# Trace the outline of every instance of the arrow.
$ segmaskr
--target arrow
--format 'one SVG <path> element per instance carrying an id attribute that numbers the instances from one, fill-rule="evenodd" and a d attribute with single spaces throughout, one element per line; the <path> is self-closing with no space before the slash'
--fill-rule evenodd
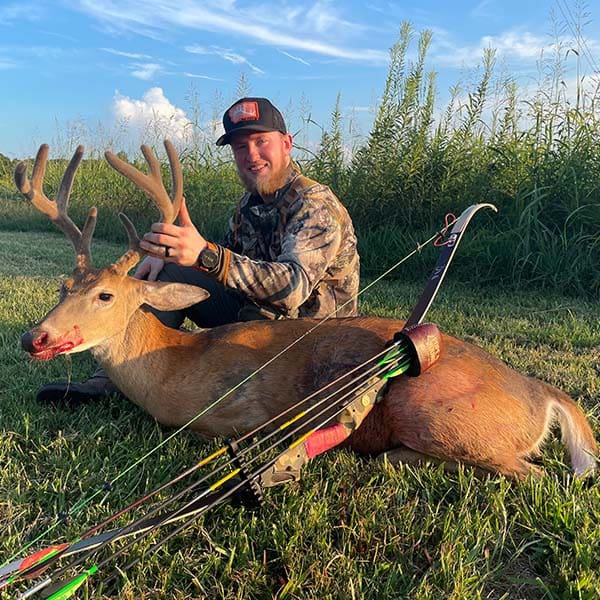
<path id="1" fill-rule="evenodd" d="M 189 516 L 196 517 L 249 483 L 243 480 L 238 485 L 228 486 L 208 504 L 204 501 L 196 511 L 186 510 L 192 505 L 207 497 L 208 492 L 218 490 L 239 473 L 238 469 L 224 476 L 206 491 L 183 507 L 154 519 L 139 520 L 128 526 L 88 539 L 89 544 L 76 550 L 77 544 L 52 546 L 38 552 L 24 560 L 9 564 L 5 570 L 17 563 L 22 576 L 34 576 L 46 569 L 52 562 L 62 555 L 72 554 L 85 548 L 89 548 L 85 555 L 70 565 L 60 570 L 56 577 L 67 569 L 79 563 L 96 549 L 100 549 L 119 537 L 138 534 L 135 539 L 98 565 L 60 585 L 56 591 L 52 591 L 46 598 L 68 598 L 94 573 L 102 566 L 119 555 L 128 547 L 148 535 L 161 525 Z M 482 208 L 496 209 L 492 204 L 477 204 L 466 209 L 455 223 L 423 293 L 406 323 L 405 328 L 421 323 L 437 293 L 464 232 L 475 213 Z M 410 360 L 398 364 L 410 348 L 404 348 L 405 352 L 400 352 L 401 340 L 396 340 L 392 347 L 385 350 L 386 356 L 376 365 L 384 369 L 376 376 L 385 379 L 402 373 L 410 367 Z M 349 402 L 339 405 L 340 401 L 349 397 L 349 393 L 335 401 L 339 409 L 333 414 L 329 414 L 323 422 L 295 442 L 291 447 L 299 444 L 341 412 Z M 172 502 L 191 490 L 234 461 L 229 461 L 225 466 L 219 467 L 172 498 L 167 502 Z M 177 528 L 170 534 L 152 546 L 151 551 L 157 548 L 192 522 L 193 517 Z M 20 596 L 26 598 L 53 582 L 51 577 Z M 254 480 L 275 462 L 277 457 L 254 470 L 251 475 Z M 315 407 L 300 413 L 284 424 L 282 429 L 298 421 Z M 307 424 L 303 423 L 278 442 L 265 450 L 259 456 L 272 449 Z M 336 382 L 332 382 L 298 403 L 299 405 Z M 274 420 L 268 422 L 242 438 L 238 442 L 261 430 Z M 246 453 L 272 436 L 268 435 L 243 452 Z M 188 474 L 189 470 L 160 488 L 160 490 Z M 332 407 L 329 405 L 310 420 L 317 418 Z M 0 588 L 16 579 L 16 575 L 5 582 L 0 582 Z M 208 458 L 212 459 L 225 452 L 221 449 Z M 156 492 L 156 490 L 134 504 L 136 506 Z M 129 507 L 107 520 L 104 524 L 126 511 Z M 379 357 L 381 354 L 362 364 L 358 368 Z M 163 503 L 152 514 L 158 511 L 168 503 Z M 138 562 L 139 558 L 129 564 L 126 568 Z M 211 461 L 203 460 L 201 464 L 205 465 Z M 96 531 L 102 524 L 89 531 Z M 274 419 L 279 419 L 288 410 Z M 143 522 L 149 526 L 141 528 Z M 256 457 L 249 462 L 256 462 Z"/>

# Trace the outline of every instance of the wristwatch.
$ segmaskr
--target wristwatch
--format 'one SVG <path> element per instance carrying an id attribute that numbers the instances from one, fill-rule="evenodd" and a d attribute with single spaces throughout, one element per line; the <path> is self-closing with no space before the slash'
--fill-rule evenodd
<path id="1" fill-rule="evenodd" d="M 216 270 L 218 268 L 220 261 L 220 254 L 216 245 L 210 242 L 208 242 L 206 247 L 198 254 L 196 267 L 202 271 L 209 272 Z"/>

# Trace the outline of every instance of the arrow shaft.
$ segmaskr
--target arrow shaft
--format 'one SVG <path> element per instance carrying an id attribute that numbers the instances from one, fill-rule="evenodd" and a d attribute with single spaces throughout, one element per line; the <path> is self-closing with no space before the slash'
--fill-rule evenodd
<path id="1" fill-rule="evenodd" d="M 198 516 L 230 496 L 247 483 L 243 479 L 239 484 L 226 486 L 237 473 L 236 469 L 228 473 L 195 498 L 180 508 L 160 516 L 152 517 L 167 505 L 183 497 L 223 469 L 231 466 L 233 459 L 219 467 L 156 508 L 143 518 L 127 526 L 94 536 L 95 532 L 118 517 L 141 504 L 157 493 L 172 485 L 224 453 L 223 448 L 151 492 L 89 530 L 82 537 L 91 537 L 71 545 L 57 556 L 67 556 L 85 550 L 84 554 L 55 574 L 55 578 L 118 538 L 135 535 L 134 539 L 102 562 L 98 568 L 117 557 L 129 547 L 147 536 L 158 527 L 188 517 L 192 517 L 162 539 L 151 546 L 150 551 L 154 550 L 186 527 Z M 406 323 L 405 328 L 421 323 L 435 298 L 467 226 L 476 212 L 485 207 L 495 209 L 491 204 L 477 204 L 466 209 L 455 222 L 425 289 Z M 278 427 L 280 432 L 296 423 L 300 424 L 248 462 L 253 463 L 315 420 L 329 412 L 326 418 L 314 430 L 324 426 L 349 403 L 342 402 L 352 395 L 352 390 L 305 420 L 309 412 L 340 392 L 339 388 L 331 394 Z M 363 367 L 376 357 L 366 362 L 315 392 L 273 419 L 239 439 L 237 443 L 250 438 L 285 415 Z M 251 477 L 256 478 L 277 460 L 277 456 L 252 470 Z M 270 439 L 275 432 L 265 436 L 245 449 L 241 454 L 247 454 Z M 391 372 L 390 359 L 384 359 L 375 367 L 381 367 L 379 375 Z M 76 590 L 91 573 L 87 572 L 68 583 Z M 27 591 L 27 597 L 49 584 L 46 580 Z M 21 566 L 23 561 L 15 561 L 0 569 L 0 578 L 18 562 Z M 64 585 L 49 597 L 57 600 L 68 597 L 58 593 L 68 587 Z M 395 374 L 402 372 L 395 355 L 391 362 Z M 342 389 L 365 377 L 365 373 L 346 383 Z M 27 570 L 32 574 L 40 568 L 35 564 Z M 139 558 L 126 565 L 124 570 L 138 562 Z M 268 366 L 281 352 L 262 367 Z M 295 340 L 285 351 L 301 340 Z M 220 488 L 224 488 L 222 493 L 213 493 Z M 388 347 L 382 354 L 392 352 Z M 333 404 L 338 410 L 331 412 Z"/>
<path id="2" fill-rule="evenodd" d="M 99 551 L 115 540 L 133 536 L 137 536 L 98 565 L 99 569 L 159 527 L 194 515 L 198 516 L 224 500 L 247 483 L 243 482 L 233 487 L 229 487 L 221 494 L 215 492 L 233 477 L 238 471 L 227 473 L 201 493 L 183 506 L 164 515 L 154 516 L 169 505 L 184 497 L 233 464 L 234 459 L 230 459 L 153 509 L 150 513 L 126 526 L 82 540 L 66 551 L 63 556 L 84 552 L 74 560 L 57 571 L 45 582 L 43 587 L 49 585 L 68 571 L 83 562 L 94 553 Z M 354 386 L 333 403 L 326 403 L 337 391 L 320 400 L 306 410 L 302 420 L 293 419 L 287 422 L 287 426 L 296 422 L 297 426 L 288 432 L 280 439 L 263 450 L 248 462 L 253 463 L 292 437 L 317 419 L 327 414 L 324 420 L 317 427 L 321 427 L 342 411 L 347 403 L 345 400 L 352 399 Z M 353 383 L 382 374 L 392 366 L 387 364 L 384 366 L 376 365 L 352 380 L 345 387 L 350 387 Z M 262 445 L 274 435 L 285 430 L 285 425 L 255 442 L 241 452 L 242 457 Z M 390 349 L 386 349 L 365 362 L 363 366 L 377 359 Z M 332 412 L 334 405 L 339 405 L 338 409 Z M 397 360 L 402 359 L 404 355 L 400 353 Z M 219 450 L 210 456 L 223 453 Z M 41 589 L 38 584 L 36 591 Z M 99 526 L 92 528 L 97 530 Z"/>

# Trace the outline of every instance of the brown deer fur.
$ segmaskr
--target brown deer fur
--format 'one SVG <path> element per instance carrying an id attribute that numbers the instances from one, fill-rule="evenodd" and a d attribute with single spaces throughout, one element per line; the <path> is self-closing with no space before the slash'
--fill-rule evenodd
<path id="1" fill-rule="evenodd" d="M 69 234 L 79 254 L 74 275 L 65 282 L 58 305 L 22 338 L 23 348 L 35 358 L 48 359 L 58 354 L 89 350 L 125 395 L 165 425 L 181 426 L 317 324 L 309 319 L 244 322 L 189 333 L 165 328 L 144 305 L 150 305 L 162 310 L 183 308 L 205 299 L 205 290 L 181 284 L 140 281 L 126 275 L 139 256 L 133 239 L 127 258 L 98 271 L 89 265 L 89 248 L 82 248 L 69 223 Z M 444 334 L 442 356 L 430 370 L 418 377 L 397 377 L 346 445 L 362 454 L 375 455 L 390 451 L 390 456 L 415 462 L 429 458 L 454 464 L 459 462 L 519 479 L 538 470 L 528 460 L 536 454 L 557 417 L 576 475 L 594 471 L 598 446 L 584 414 L 566 394 L 541 381 L 521 375 L 480 348 Z M 231 436 L 255 428 L 331 380 L 378 353 L 403 325 L 402 321 L 372 317 L 327 320 L 194 423 L 192 428 L 207 436 Z M 29 198 L 33 195 L 26 186 L 22 167 L 16 183 Z"/>

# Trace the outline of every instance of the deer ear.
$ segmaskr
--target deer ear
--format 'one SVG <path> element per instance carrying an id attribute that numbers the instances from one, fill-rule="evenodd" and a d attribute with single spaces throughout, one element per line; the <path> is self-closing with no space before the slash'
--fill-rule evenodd
<path id="1" fill-rule="evenodd" d="M 203 288 L 197 286 L 179 283 L 163 282 L 149 282 L 145 281 L 142 290 L 142 296 L 143 302 L 159 310 L 179 310 L 205 300 L 210 296 L 209 292 Z"/>

